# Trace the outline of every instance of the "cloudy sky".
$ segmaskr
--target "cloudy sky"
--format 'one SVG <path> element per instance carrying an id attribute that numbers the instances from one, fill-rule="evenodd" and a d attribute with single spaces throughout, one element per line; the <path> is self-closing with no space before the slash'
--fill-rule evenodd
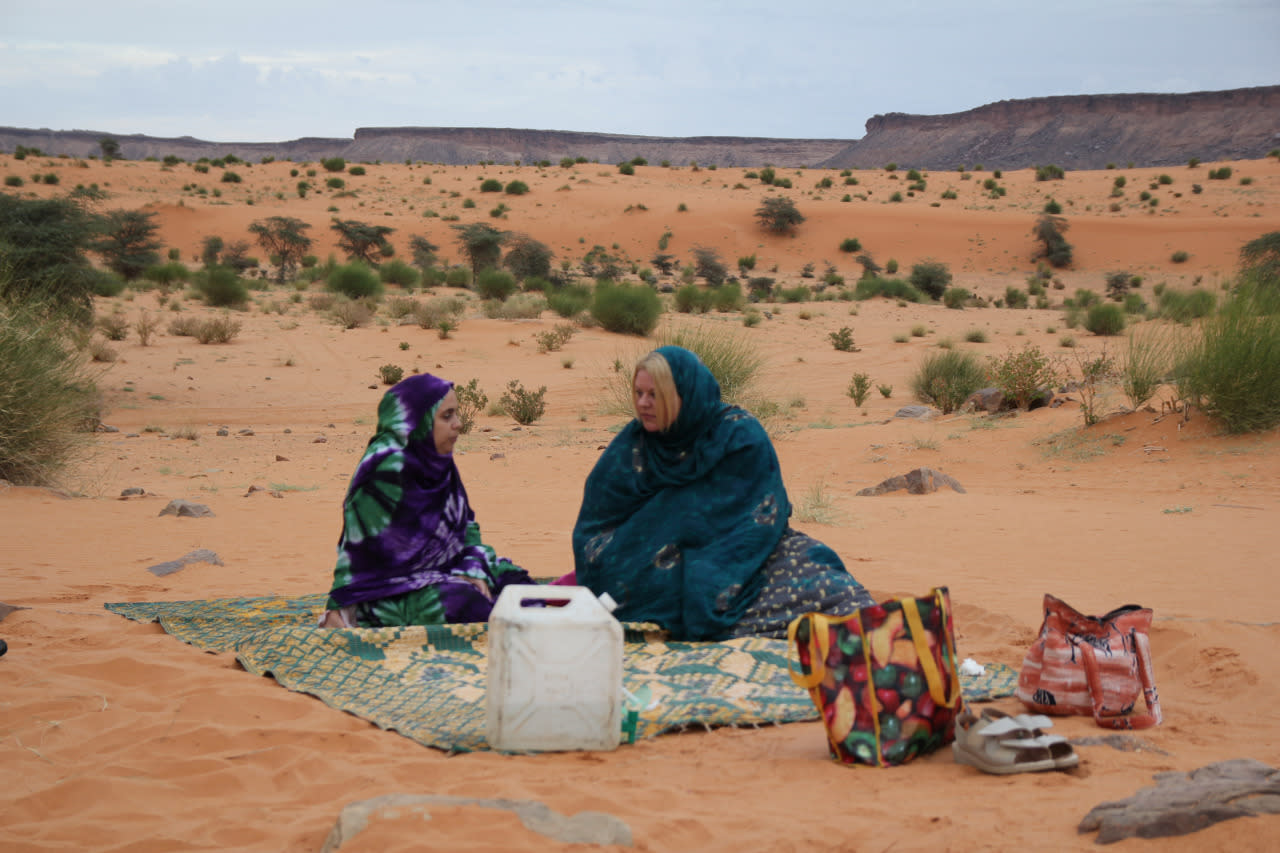
<path id="1" fill-rule="evenodd" d="M 1000 100 L 1053 95 L 1198 91 L 1280 84 L 1280 0 L 1078 0 L 1051 4 L 1024 0 L 860 0 L 771 2 L 703 0 L 480 0 L 365 0 L 337 3 L 320 0 L 108 0 L 0 0 L 0 125 L 196 137 L 213 141 L 281 141 L 305 136 L 350 137 L 359 126 L 487 126 L 678 136 L 721 135 L 854 139 L 863 136 L 865 120 L 878 113 L 951 114 Z"/>

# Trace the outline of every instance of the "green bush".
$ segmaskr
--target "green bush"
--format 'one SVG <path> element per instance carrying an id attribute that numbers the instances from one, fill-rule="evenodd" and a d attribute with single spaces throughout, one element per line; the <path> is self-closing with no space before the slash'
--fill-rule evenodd
<path id="1" fill-rule="evenodd" d="M 344 295 L 353 300 L 361 299 L 365 297 L 380 297 L 384 289 L 383 284 L 376 272 L 368 266 L 360 262 L 353 262 L 349 264 L 336 266 L 327 277 L 326 286 L 332 292 Z"/>
<path id="2" fill-rule="evenodd" d="M 1138 409 L 1154 396 L 1159 387 L 1167 380 L 1174 362 L 1174 352 L 1172 340 L 1164 329 L 1149 329 L 1140 335 L 1130 331 L 1128 345 L 1119 365 L 1121 385 L 1133 408 Z"/>
<path id="3" fill-rule="evenodd" d="M 1024 291 L 1011 285 L 1006 287 L 1006 290 L 1004 299 L 1006 307 L 1012 309 L 1023 309 L 1027 307 L 1029 303 L 1029 295 Z"/>
<path id="4" fill-rule="evenodd" d="M 444 284 L 449 287 L 458 288 L 469 288 L 472 278 L 471 270 L 465 267 L 451 267 L 445 275 Z"/>
<path id="5" fill-rule="evenodd" d="M 505 412 L 522 425 L 529 425 L 541 418 L 545 412 L 545 394 L 547 389 L 545 385 L 535 392 L 526 390 L 518 380 L 511 380 L 499 401 Z"/>
<path id="6" fill-rule="evenodd" d="M 226 183 L 241 183 L 242 179 L 240 175 L 233 171 L 228 170 L 223 172 L 220 181 Z"/>
<path id="7" fill-rule="evenodd" d="M 561 317 L 572 319 L 588 309 L 592 301 L 592 292 L 589 286 L 578 284 L 563 286 L 547 294 L 548 307 Z"/>
<path id="8" fill-rule="evenodd" d="M 458 400 L 458 413 L 461 424 L 461 433 L 465 434 L 470 432 L 474 426 L 476 418 L 480 412 L 484 411 L 488 403 L 488 396 L 478 387 L 478 379 L 473 378 L 467 383 L 454 382 L 454 390 Z"/>
<path id="9" fill-rule="evenodd" d="M 343 189 L 345 186 L 345 182 L 342 178 L 336 177 L 330 177 L 326 179 L 326 186 L 332 189 Z"/>
<path id="10" fill-rule="evenodd" d="M 1122 307 L 1113 303 L 1098 303 L 1089 306 L 1084 323 L 1086 329 L 1094 334 L 1106 336 L 1117 335 L 1125 329 L 1125 313 Z"/>
<path id="11" fill-rule="evenodd" d="M 927 295 L 934 301 L 941 299 L 952 281 L 952 275 L 945 263 L 934 261 L 927 261 L 913 265 L 909 279 L 911 285 L 919 291 Z"/>
<path id="12" fill-rule="evenodd" d="M 878 276 L 862 277 L 855 286 L 855 299 L 860 300 L 866 300 L 877 296 L 917 303 L 922 301 L 923 295 L 907 281 L 899 279 L 882 278 Z"/>
<path id="13" fill-rule="evenodd" d="M 596 286 L 591 307 L 591 314 L 603 328 L 611 332 L 646 336 L 655 328 L 662 311 L 661 301 L 656 291 L 645 285 L 630 285 L 602 279 Z"/>
<path id="14" fill-rule="evenodd" d="M 392 386 L 396 384 L 402 380 L 404 376 L 404 369 L 397 365 L 388 363 L 379 368 L 379 374 L 382 384 Z"/>
<path id="15" fill-rule="evenodd" d="M 322 167 L 329 172 L 341 172 L 345 170 L 346 166 L 346 162 L 344 158 L 340 157 L 323 158 L 320 162 Z"/>
<path id="16" fill-rule="evenodd" d="M 937 407 L 946 415 L 954 411 L 972 394 L 986 385 L 986 371 L 977 356 L 970 352 L 952 349 L 932 352 L 927 355 L 911 380 L 911 391 L 920 402 Z"/>
<path id="17" fill-rule="evenodd" d="M 142 276 L 146 280 L 151 281 L 163 286 L 171 285 L 176 282 L 189 280 L 191 276 L 191 270 L 179 261 L 171 261 L 164 264 L 153 265 L 144 270 Z"/>
<path id="18" fill-rule="evenodd" d="M 1250 289 L 1231 297 L 1219 312 L 1203 323 L 1201 340 L 1192 348 L 1177 369 L 1177 384 L 1182 395 L 1222 423 L 1228 432 L 1235 434 L 1268 430 L 1280 423 L 1280 351 L 1280 314 L 1274 295 Z"/>
<path id="19" fill-rule="evenodd" d="M 711 291 L 712 307 L 718 312 L 724 313 L 741 310 L 746 301 L 740 285 L 736 282 L 728 282 L 715 288 Z"/>
<path id="20" fill-rule="evenodd" d="M 212 266 L 200 271 L 195 275 L 193 283 L 194 289 L 207 305 L 215 307 L 237 307 L 246 304 L 249 298 L 247 284 L 236 272 L 233 268 L 222 266 Z"/>
<path id="21" fill-rule="evenodd" d="M 480 271 L 476 279 L 475 290 L 482 300 L 496 299 L 500 301 L 505 300 L 518 289 L 515 277 L 506 271 L 493 268 L 488 268 Z"/>
<path id="22" fill-rule="evenodd" d="M 864 372 L 860 372 L 853 375 L 847 390 L 848 395 L 852 398 L 856 407 L 861 407 L 865 401 L 871 386 L 871 381 L 869 375 Z"/>
<path id="23" fill-rule="evenodd" d="M 946 307 L 950 309 L 962 310 L 971 295 L 967 289 L 960 287 L 951 287 L 946 289 L 943 295 L 943 302 Z"/>
<path id="24" fill-rule="evenodd" d="M 505 194 L 519 196 L 529 192 L 529 188 L 526 182 L 518 180 L 512 180 L 505 186 L 504 190 Z"/>
<path id="25" fill-rule="evenodd" d="M 1057 372 L 1048 356 L 1037 345 L 1027 344 L 1021 350 L 1006 352 L 1003 356 L 991 357 L 989 371 L 992 384 L 1002 392 L 1005 398 L 1012 401 L 1022 410 L 1028 409 L 1032 401 L 1046 392 L 1051 393 L 1052 386 L 1057 382 Z"/>
<path id="26" fill-rule="evenodd" d="M 0 305 L 0 478 L 18 485 L 54 485 L 59 475 L 87 444 L 89 431 L 96 425 L 99 405 L 98 392 L 86 358 L 73 346 L 73 327 L 27 307 Z"/>
<path id="27" fill-rule="evenodd" d="M 362 176 L 366 174 L 365 166 L 356 165 L 351 167 L 346 171 L 353 176 Z M 394 384 L 393 382 L 388 384 Z"/>
<path id="28" fill-rule="evenodd" d="M 1193 320 L 1205 317 L 1212 313 L 1217 303 L 1215 294 L 1210 291 L 1197 289 L 1186 291 L 1164 289 L 1157 297 L 1157 316 L 1181 323 L 1188 323 Z"/>
<path id="29" fill-rule="evenodd" d="M 711 309 L 713 300 L 711 291 L 702 288 L 694 284 L 688 284 L 676 290 L 674 297 L 675 309 L 680 313 L 706 313 Z"/>
<path id="30" fill-rule="evenodd" d="M 379 266 L 378 274 L 382 282 L 389 284 L 394 284 L 409 289 L 415 286 L 419 280 L 420 274 L 413 266 L 399 259 L 393 259 Z"/>
<path id="31" fill-rule="evenodd" d="M 848 352 L 854 352 L 858 350 L 855 344 L 852 328 L 846 326 L 835 332 L 828 333 L 828 337 L 833 346 L 837 351 Z"/>
<path id="32" fill-rule="evenodd" d="M 497 192 L 502 192 L 503 188 L 503 184 L 500 180 L 493 178 L 483 179 L 480 185 L 480 192 L 484 193 Z"/>
<path id="33" fill-rule="evenodd" d="M 778 288 L 775 292 L 775 297 L 779 302 L 786 303 L 799 303 L 806 302 L 811 298 L 812 294 L 810 288 L 805 285 L 799 285 L 789 288 Z"/>
<path id="34" fill-rule="evenodd" d="M 839 245 L 839 250 L 843 252 L 852 253 L 860 252 L 862 249 L 862 245 L 857 238 L 844 238 Z"/>

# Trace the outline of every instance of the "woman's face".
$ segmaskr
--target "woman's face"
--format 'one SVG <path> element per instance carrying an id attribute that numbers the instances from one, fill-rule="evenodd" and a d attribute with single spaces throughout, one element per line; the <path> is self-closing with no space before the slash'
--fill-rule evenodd
<path id="1" fill-rule="evenodd" d="M 646 431 L 653 432 L 659 431 L 665 426 L 661 404 L 657 396 L 656 387 L 651 375 L 645 369 L 638 369 L 635 374 L 633 390 L 636 416 Z"/>
<path id="2" fill-rule="evenodd" d="M 458 399 L 452 387 L 442 400 L 437 410 L 433 427 L 433 437 L 437 452 L 442 455 L 448 455 L 452 453 L 455 444 L 461 432 L 462 424 L 458 411 Z"/>

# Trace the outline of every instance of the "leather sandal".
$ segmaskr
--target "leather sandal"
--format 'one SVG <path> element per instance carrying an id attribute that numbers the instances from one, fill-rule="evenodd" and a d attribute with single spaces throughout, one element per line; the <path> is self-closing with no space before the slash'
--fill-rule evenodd
<path id="1" fill-rule="evenodd" d="M 977 718 L 968 709 L 957 719 L 956 738 L 952 745 L 953 754 L 957 763 L 966 764 L 988 773 L 1000 775 L 1061 769 L 1074 766 L 1078 759 L 1064 738 L 1035 733 L 1047 720 L 1026 715 L 1024 719 L 999 712 L 989 713 L 990 708 Z"/>

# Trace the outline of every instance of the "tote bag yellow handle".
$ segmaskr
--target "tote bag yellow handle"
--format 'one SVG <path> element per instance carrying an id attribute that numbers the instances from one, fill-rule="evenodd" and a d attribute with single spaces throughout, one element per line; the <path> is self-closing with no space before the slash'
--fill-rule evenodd
<path id="1" fill-rule="evenodd" d="M 948 698 L 945 692 L 940 672 L 934 660 L 930 649 L 925 639 L 925 632 L 919 610 L 918 599 L 903 601 L 902 613 L 911 631 L 913 641 L 921 667 L 924 671 L 931 696 L 935 703 L 942 707 L 955 707 L 961 693 L 961 686 L 958 676 L 952 678 L 953 694 Z M 951 639 L 950 633 L 946 631 L 946 614 L 942 596 L 935 592 L 935 603 L 942 612 L 942 643 L 951 660 L 955 661 L 955 652 Z"/>
<path id="2" fill-rule="evenodd" d="M 819 613 L 809 613 L 796 618 L 788 625 L 788 653 L 787 660 L 789 672 L 794 682 L 799 686 L 807 690 L 811 690 L 822 681 L 825 674 L 825 661 L 829 651 L 829 624 L 832 620 Z M 800 623 L 807 619 L 810 624 L 810 672 L 807 676 L 792 666 L 791 651 L 795 650 L 798 655 L 797 634 Z M 833 621 L 844 621 L 847 617 L 843 617 Z"/>

